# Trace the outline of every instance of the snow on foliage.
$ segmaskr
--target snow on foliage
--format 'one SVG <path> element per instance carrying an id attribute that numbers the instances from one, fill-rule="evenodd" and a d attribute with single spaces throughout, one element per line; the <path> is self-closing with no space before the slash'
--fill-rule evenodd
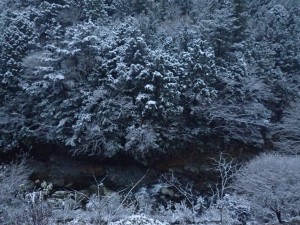
<path id="1" fill-rule="evenodd" d="M 150 125 L 146 126 L 145 125 L 141 127 L 134 127 L 136 126 L 129 127 L 127 132 L 126 138 L 127 142 L 124 148 L 128 151 L 136 152 L 136 155 L 142 157 L 148 152 L 151 150 L 155 150 L 159 147 L 157 143 L 157 135 Z"/>
<path id="2" fill-rule="evenodd" d="M 185 150 L 191 146 L 202 151 L 219 148 L 232 143 L 238 143 L 259 149 L 273 148 L 273 140 L 280 140 L 275 146 L 286 152 L 290 145 L 295 151 L 298 134 L 293 132 L 292 137 L 283 127 L 290 126 L 289 119 L 283 116 L 291 117 L 297 107 L 293 102 L 299 91 L 299 41 L 300 27 L 299 10 L 292 2 L 272 1 L 256 1 L 257 5 L 243 1 L 161 1 L 113 1 L 79 0 L 47 1 L 32 0 L 28 1 L 6 0 L 1 6 L 0 27 L 4 29 L 0 36 L 0 90 L 1 110 L 5 114 L 16 113 L 25 119 L 17 127 L 13 120 L 1 129 L 1 149 L 16 143 L 30 147 L 36 142 L 54 143 L 70 147 L 70 152 L 78 154 L 114 156 L 123 151 L 134 156 L 143 152 Z M 134 129 L 150 135 L 138 136 Z M 77 115 L 90 115 L 90 119 L 86 120 Z M 288 114 L 284 114 L 286 106 L 290 106 Z M 99 89 L 102 95 L 94 96 Z M 135 136 L 134 142 L 130 136 Z"/>

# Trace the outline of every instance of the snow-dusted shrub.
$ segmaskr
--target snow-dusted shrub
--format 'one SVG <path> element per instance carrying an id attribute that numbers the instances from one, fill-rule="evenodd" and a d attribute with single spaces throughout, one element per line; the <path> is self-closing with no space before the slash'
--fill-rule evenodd
<path id="1" fill-rule="evenodd" d="M 52 212 L 51 208 L 44 202 L 34 202 L 24 200 L 28 187 L 28 179 L 30 172 L 25 160 L 22 158 L 21 162 L 8 165 L 1 165 L 0 170 L 0 223 L 6 225 L 16 224 L 29 225 L 39 225 L 41 224 L 46 225 L 50 224 L 50 220 Z"/>
<path id="2" fill-rule="evenodd" d="M 204 214 L 203 218 L 208 217 L 213 218 L 214 216 L 220 219 L 215 219 L 221 221 L 225 224 L 246 224 L 250 217 L 250 204 L 245 199 L 235 195 L 232 195 L 226 194 L 222 199 L 218 200 L 215 204 L 211 205 L 209 209 Z M 207 216 L 210 214 L 216 214 L 213 216 Z"/>
<path id="3" fill-rule="evenodd" d="M 144 188 L 140 188 L 138 192 L 134 194 L 135 199 L 137 208 L 137 213 L 139 214 L 150 215 L 153 213 L 155 206 L 155 199 L 149 195 L 151 194 L 149 193 L 148 193 L 146 188 L 142 187 Z"/>
<path id="4" fill-rule="evenodd" d="M 26 164 L 25 160 L 23 160 L 19 163 L 13 163 L 9 165 L 0 165 L 0 202 L 3 203 L 10 199 L 11 196 L 14 196 L 21 192 L 23 188 L 27 183 L 27 180 L 30 173 L 30 171 Z"/>
<path id="5" fill-rule="evenodd" d="M 173 223 L 178 224 L 195 223 L 199 218 L 198 219 L 199 214 L 186 204 L 186 202 L 174 203 L 169 202 L 167 206 L 167 207 L 160 205 L 154 214 L 154 217 L 160 220 L 163 220 L 173 224 Z"/>
<path id="6" fill-rule="evenodd" d="M 53 212 L 52 209 L 48 203 L 44 202 L 38 202 L 34 203 L 26 203 L 22 204 L 20 217 L 16 218 L 17 222 L 16 224 L 31 225 L 39 225 L 43 224 L 44 225 L 48 225 L 52 224 L 52 216 Z"/>
<path id="7" fill-rule="evenodd" d="M 94 220 L 99 222 L 103 221 L 108 222 L 117 220 L 125 217 L 134 213 L 135 207 L 131 204 L 126 201 L 127 202 L 125 202 L 123 197 L 118 193 L 112 193 L 112 194 L 105 196 L 100 196 L 94 195 L 90 197 L 87 206 L 86 205 L 87 210 L 91 212 L 91 216 Z"/>

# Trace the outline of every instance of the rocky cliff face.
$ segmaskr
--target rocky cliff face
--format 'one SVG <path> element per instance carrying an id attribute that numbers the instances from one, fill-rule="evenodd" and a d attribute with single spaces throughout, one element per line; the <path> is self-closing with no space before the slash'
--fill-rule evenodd
<path id="1" fill-rule="evenodd" d="M 121 156 L 111 159 L 106 159 L 98 160 L 94 158 L 82 157 L 74 157 L 64 154 L 51 153 L 50 152 L 42 157 L 33 157 L 29 159 L 30 164 L 33 169 L 31 180 L 44 180 L 53 184 L 54 188 L 58 189 L 63 188 L 71 188 L 76 190 L 87 189 L 92 185 L 102 181 L 109 188 L 115 190 L 131 187 L 139 182 L 138 187 L 145 186 L 156 183 L 163 174 L 173 173 L 177 176 L 185 180 L 192 181 L 197 189 L 203 191 L 208 191 L 208 187 L 210 183 L 217 181 L 218 175 L 214 169 L 215 159 L 219 156 L 214 150 L 209 153 L 203 153 L 195 151 L 191 151 L 187 154 L 186 152 L 178 152 L 172 155 L 161 155 L 153 156 L 153 160 L 146 165 L 140 163 L 127 156 Z M 240 148 L 232 148 L 228 153 L 229 157 L 233 157 L 238 161 L 244 161 L 254 156 L 256 151 L 251 151 Z M 143 177 L 142 181 L 139 180 Z"/>

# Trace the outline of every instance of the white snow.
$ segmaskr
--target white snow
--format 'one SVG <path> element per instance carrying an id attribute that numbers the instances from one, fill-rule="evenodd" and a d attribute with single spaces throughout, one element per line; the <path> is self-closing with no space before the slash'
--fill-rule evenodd
<path id="1" fill-rule="evenodd" d="M 149 218 L 142 214 L 143 215 L 136 215 L 130 216 L 124 219 L 118 220 L 120 221 L 112 222 L 108 223 L 108 225 L 169 225 L 168 223 L 164 222 L 163 222 Z"/>

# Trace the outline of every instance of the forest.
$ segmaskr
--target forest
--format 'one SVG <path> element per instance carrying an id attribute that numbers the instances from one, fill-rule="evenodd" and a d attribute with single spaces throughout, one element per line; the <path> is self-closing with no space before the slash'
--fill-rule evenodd
<path id="1" fill-rule="evenodd" d="M 296 225 L 300 223 L 300 0 L 0 0 L 0 224 L 9 225 L 129 225 L 158 225 L 189 224 L 210 225 L 221 224 L 236 225 L 285 224 Z"/>

